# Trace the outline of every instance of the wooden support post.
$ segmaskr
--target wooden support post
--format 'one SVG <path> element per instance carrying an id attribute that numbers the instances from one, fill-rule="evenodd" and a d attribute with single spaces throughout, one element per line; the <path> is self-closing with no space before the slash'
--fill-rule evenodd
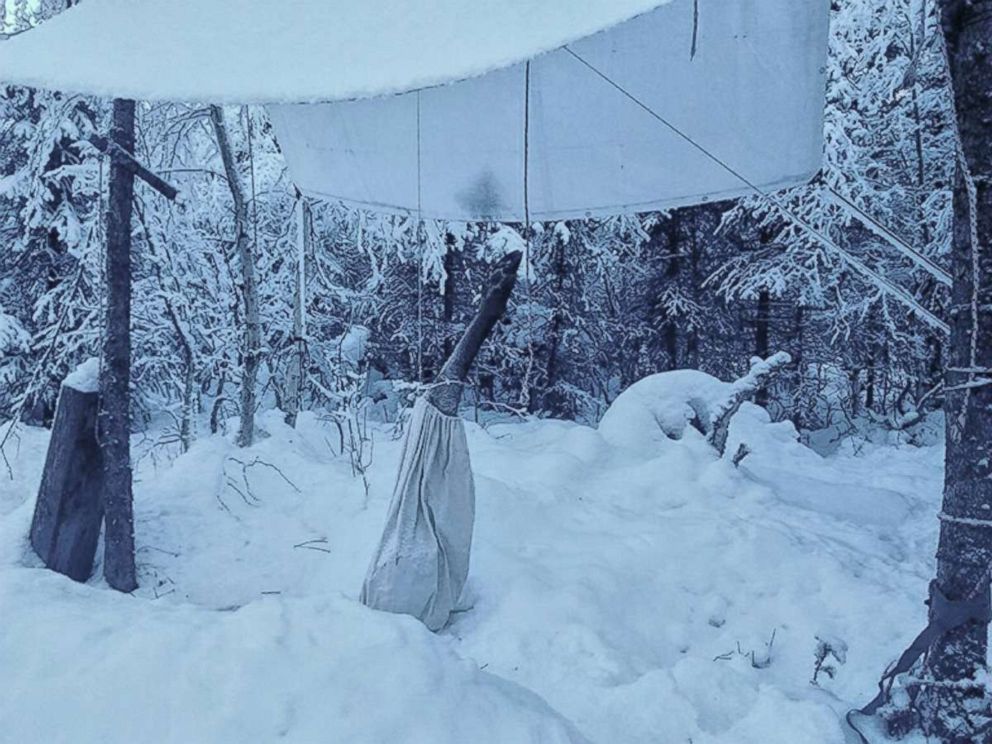
<path id="1" fill-rule="evenodd" d="M 94 135 L 89 140 L 98 150 L 109 157 L 113 165 L 127 169 L 132 175 L 141 179 L 157 192 L 171 201 L 176 200 L 180 191 L 152 172 L 138 161 L 133 155 L 118 143 L 105 137 Z"/>
<path id="2" fill-rule="evenodd" d="M 48 567 L 79 581 L 87 580 L 92 570 L 101 519 L 106 521 L 104 573 L 109 586 L 127 593 L 137 588 L 134 550 L 132 480 L 130 457 L 131 245 L 134 181 L 136 176 L 171 201 L 177 198 L 179 191 L 146 168 L 133 157 L 135 138 L 135 102 L 115 99 L 110 137 L 94 136 L 88 141 L 111 160 L 110 172 L 106 254 L 107 302 L 106 329 L 99 389 L 81 390 L 68 383 L 63 386 L 30 535 L 31 544 Z"/>
<path id="3" fill-rule="evenodd" d="M 105 533 L 104 574 L 109 586 L 128 593 L 138 587 L 135 568 L 130 438 L 131 287 L 132 275 L 132 216 L 135 173 L 122 159 L 112 158 L 110 170 L 106 257 L 107 306 L 102 372 L 100 378 L 100 407 L 98 419 L 98 435 L 103 454 Z M 111 142 L 125 152 L 133 153 L 135 138 L 135 105 L 132 100 L 114 100 Z"/>
<path id="4" fill-rule="evenodd" d="M 101 451 L 96 439 L 96 422 L 98 406 L 98 394 L 95 388 L 78 389 L 68 382 L 63 384 L 59 398 L 44 470 L 30 531 L 30 543 L 47 567 L 77 581 L 86 581 L 91 576 L 103 514 L 102 502 L 103 464 Z"/>

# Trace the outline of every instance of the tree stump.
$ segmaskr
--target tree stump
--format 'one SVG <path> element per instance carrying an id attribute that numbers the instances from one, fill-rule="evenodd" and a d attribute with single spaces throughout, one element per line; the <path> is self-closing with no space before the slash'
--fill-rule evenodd
<path id="1" fill-rule="evenodd" d="M 48 568 L 81 582 L 88 580 L 92 572 L 103 513 L 101 495 L 103 479 L 103 460 L 96 433 L 96 422 L 99 400 L 98 391 L 79 390 L 64 383 L 59 398 L 44 470 L 30 532 L 30 544 Z"/>

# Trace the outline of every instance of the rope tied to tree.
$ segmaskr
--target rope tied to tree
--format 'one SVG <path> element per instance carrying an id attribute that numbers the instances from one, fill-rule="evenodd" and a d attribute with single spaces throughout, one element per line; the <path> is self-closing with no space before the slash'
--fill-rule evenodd
<path id="1" fill-rule="evenodd" d="M 838 245 L 821 230 L 800 216 L 783 201 L 765 189 L 704 146 L 604 72 L 566 45 L 562 49 L 590 71 L 716 165 L 738 180 L 751 191 L 835 255 L 852 270 L 867 280 L 883 295 L 892 297 L 929 325 L 946 336 L 950 335 L 950 326 L 924 306 L 903 287 L 889 282 L 861 260 Z"/>
<path id="2" fill-rule="evenodd" d="M 936 580 L 930 581 L 928 598 L 926 602 L 930 609 L 928 625 L 917 636 L 896 661 L 888 667 L 878 683 L 879 692 L 868 704 L 859 709 L 849 711 L 845 717 L 849 726 L 860 738 L 863 744 L 871 744 L 852 719 L 856 715 L 873 716 L 883 707 L 890 702 L 892 689 L 897 677 L 910 671 L 913 667 L 932 647 L 949 633 L 971 622 L 987 624 L 992 620 L 992 602 L 990 598 L 990 579 L 992 575 L 992 566 L 988 566 L 976 586 L 968 596 L 961 600 L 951 600 L 941 590 Z M 929 685 L 930 681 L 920 680 L 920 684 Z M 986 524 L 992 527 L 992 520 Z"/>

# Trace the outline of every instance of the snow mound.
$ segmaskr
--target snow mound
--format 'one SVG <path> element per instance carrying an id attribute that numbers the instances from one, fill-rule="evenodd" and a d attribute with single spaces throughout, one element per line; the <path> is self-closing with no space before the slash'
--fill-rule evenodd
<path id="1" fill-rule="evenodd" d="M 771 423 L 767 411 L 755 405 L 745 402 L 732 421 L 727 446 L 728 452 L 735 452 L 744 443 L 750 452 L 740 465 L 741 471 L 753 481 L 774 488 L 782 502 L 860 524 L 891 527 L 902 523 L 912 514 L 912 504 L 901 492 L 873 482 L 862 472 L 851 469 L 840 470 L 829 460 L 799 442 L 799 435 L 791 421 Z"/>
<path id="2" fill-rule="evenodd" d="M 4 632 L 0 634 L 0 714 L 5 742 L 112 742 L 135 741 L 184 744 L 191 742 L 347 742 L 351 744 L 461 744 L 468 742 L 499 744 L 582 744 L 586 740 L 532 692 L 486 673 L 458 656 L 413 619 L 373 612 L 343 598 L 263 599 L 229 612 L 151 602 L 79 585 L 47 572 L 20 570 L 0 573 L 0 607 L 21 609 L 4 615 Z"/>
<path id="3" fill-rule="evenodd" d="M 604 415 L 599 425 L 599 431 L 606 440 L 615 446 L 643 453 L 657 452 L 667 441 L 683 439 L 688 430 L 697 433 L 689 424 L 694 419 L 708 421 L 716 407 L 733 392 L 734 386 L 705 373 L 694 370 L 678 370 L 649 376 L 635 383 L 619 395 Z"/>
<path id="4" fill-rule="evenodd" d="M 865 480 L 862 474 L 848 475 L 799 441 L 799 435 L 792 423 L 787 421 L 773 423 L 766 410 L 745 401 L 731 419 L 725 452 L 734 456 L 744 445 L 747 454 L 740 464 L 741 471 L 752 481 L 773 489 L 779 502 L 854 522 L 879 526 L 900 524 L 910 516 L 911 504 L 899 491 L 880 487 Z M 772 360 L 756 363 L 750 374 L 730 384 L 702 372 L 687 370 L 659 373 L 640 380 L 617 397 L 600 422 L 599 432 L 607 442 L 626 452 L 649 458 L 664 455 L 670 459 L 680 454 L 699 453 L 704 439 L 697 426 L 701 422 L 708 431 L 708 425 L 737 391 L 750 385 L 756 373 L 761 373 Z"/>
<path id="5" fill-rule="evenodd" d="M 100 361 L 96 357 L 88 359 L 76 367 L 63 381 L 63 385 L 83 393 L 96 393 L 99 389 Z"/>
<path id="6" fill-rule="evenodd" d="M 478 489 L 476 531 L 464 609 L 441 634 L 432 635 L 412 618 L 372 612 L 357 603 L 361 582 L 386 517 L 403 445 L 390 425 L 372 426 L 376 450 L 365 485 L 338 450 L 336 425 L 306 412 L 291 429 L 276 410 L 260 416 L 270 436 L 245 452 L 228 436 L 205 436 L 174 462 L 136 451 L 135 515 L 140 588 L 130 598 L 108 590 L 98 576 L 83 587 L 41 570 L 25 543 L 49 434 L 22 425 L 7 452 L 15 477 L 0 479 L 0 741 L 79 744 L 259 742 L 413 744 L 579 742 L 602 744 L 843 744 L 843 714 L 874 696 L 878 675 L 926 623 L 925 590 L 932 575 L 942 478 L 943 448 L 874 445 L 821 457 L 802 446 L 791 423 L 771 423 L 762 408 L 745 403 L 729 426 L 728 453 L 745 440 L 753 451 L 736 468 L 689 425 L 676 442 L 627 394 L 630 410 L 613 425 L 653 427 L 662 449 L 638 454 L 612 446 L 597 429 L 557 420 L 465 425 Z M 674 373 L 666 389 L 711 401 L 728 387 L 705 375 Z M 811 685 L 819 638 L 847 648 L 846 662 Z"/>

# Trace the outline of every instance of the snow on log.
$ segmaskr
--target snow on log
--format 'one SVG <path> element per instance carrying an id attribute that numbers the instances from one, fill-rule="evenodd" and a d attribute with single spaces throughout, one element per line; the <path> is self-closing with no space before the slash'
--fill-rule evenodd
<path id="1" fill-rule="evenodd" d="M 89 360 L 69 376 L 63 384 L 57 407 L 47 456 L 30 531 L 30 544 L 48 568 L 78 581 L 85 581 L 91 576 L 103 514 L 101 495 L 103 480 L 103 460 L 96 433 L 96 420 L 99 401 L 97 360 Z"/>
<path id="2" fill-rule="evenodd" d="M 785 352 L 779 352 L 765 360 L 754 359 L 749 374 L 733 383 L 731 394 L 711 410 L 706 433 L 708 439 L 722 456 L 725 450 L 729 429 L 730 421 L 744 402 L 752 398 L 777 373 L 792 362 L 791 356 Z"/>
<path id="3" fill-rule="evenodd" d="M 756 359 L 747 375 L 734 382 L 724 382 L 698 370 L 678 370 L 651 375 L 635 383 L 617 397 L 599 423 L 599 432 L 613 445 L 629 451 L 647 454 L 654 452 L 667 441 L 682 439 L 688 427 L 698 431 L 723 455 L 726 445 L 730 422 L 743 403 L 752 397 L 776 373 L 792 361 L 787 353 L 778 353 L 765 360 Z"/>
<path id="4" fill-rule="evenodd" d="M 100 363 L 98 358 L 92 357 L 79 365 L 67 376 L 63 382 L 63 387 L 68 387 L 82 393 L 96 393 L 99 389 L 99 383 Z"/>

